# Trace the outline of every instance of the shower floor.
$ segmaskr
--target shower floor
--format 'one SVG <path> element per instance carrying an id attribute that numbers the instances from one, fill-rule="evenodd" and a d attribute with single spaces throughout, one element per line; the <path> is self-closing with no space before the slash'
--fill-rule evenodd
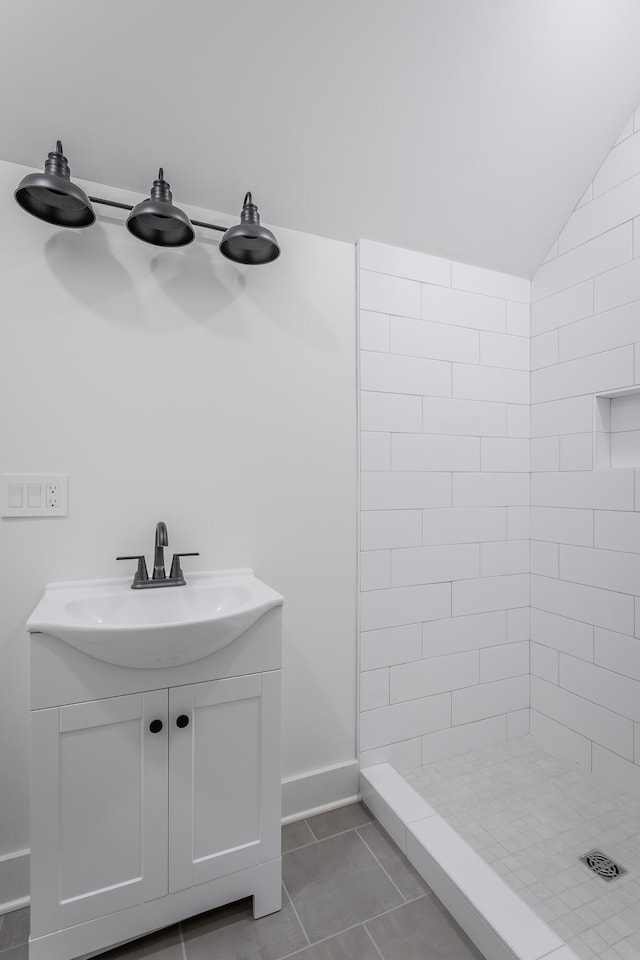
<path id="1" fill-rule="evenodd" d="M 614 791 L 609 785 L 582 768 L 551 752 L 545 744 L 531 736 L 527 736 L 404 772 L 403 777 L 583 960 L 640 960 L 640 800 Z M 611 883 L 592 873 L 578 858 L 596 847 L 629 871 Z"/>

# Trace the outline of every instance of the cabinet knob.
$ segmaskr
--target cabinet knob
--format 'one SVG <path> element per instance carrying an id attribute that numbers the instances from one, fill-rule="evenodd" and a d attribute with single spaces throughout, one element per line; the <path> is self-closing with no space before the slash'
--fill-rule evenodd
<path id="1" fill-rule="evenodd" d="M 163 728 L 163 723 L 160 719 L 156 719 L 151 721 L 149 725 L 149 729 L 151 733 L 159 733 Z"/>
<path id="2" fill-rule="evenodd" d="M 176 718 L 176 724 L 178 728 L 183 728 L 188 726 L 190 721 L 188 716 L 184 714 L 181 715 Z"/>

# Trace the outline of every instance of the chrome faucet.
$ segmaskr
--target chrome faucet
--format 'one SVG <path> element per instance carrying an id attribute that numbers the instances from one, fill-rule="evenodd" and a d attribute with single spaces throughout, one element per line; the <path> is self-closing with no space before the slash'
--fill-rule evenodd
<path id="1" fill-rule="evenodd" d="M 164 549 L 168 544 L 168 536 L 166 524 L 160 520 L 156 526 L 154 549 L 154 565 L 152 578 L 149 578 L 144 555 L 118 556 L 116 560 L 138 560 L 138 566 L 131 585 L 131 589 L 137 589 L 168 586 L 177 586 L 186 584 L 180 562 L 180 558 L 186 556 L 199 556 L 198 552 L 177 553 L 173 554 L 172 562 L 169 577 L 166 576 L 164 561 Z"/>

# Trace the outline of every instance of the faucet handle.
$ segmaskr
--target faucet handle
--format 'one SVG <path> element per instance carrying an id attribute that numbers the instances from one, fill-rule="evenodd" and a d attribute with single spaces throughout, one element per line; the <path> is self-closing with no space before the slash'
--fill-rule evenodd
<path id="1" fill-rule="evenodd" d="M 180 557 L 191 556 L 200 556 L 199 552 L 190 552 L 186 553 L 177 553 L 173 554 L 172 562 L 170 572 L 170 579 L 180 579 L 184 580 L 184 577 L 180 562 Z"/>
<path id="2" fill-rule="evenodd" d="M 133 580 L 132 587 L 141 582 L 148 581 L 149 578 L 144 555 L 134 555 L 132 556 L 119 556 L 115 558 L 118 560 L 137 560 L 138 564 L 136 572 Z"/>

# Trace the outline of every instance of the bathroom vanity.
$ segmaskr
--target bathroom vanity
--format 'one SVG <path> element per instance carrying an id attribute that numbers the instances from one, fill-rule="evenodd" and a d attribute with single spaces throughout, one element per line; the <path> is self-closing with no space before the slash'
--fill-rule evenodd
<path id="1" fill-rule="evenodd" d="M 198 659 L 158 666 L 108 663 L 110 641 L 104 631 L 96 642 L 102 660 L 73 644 L 73 615 L 92 610 L 91 601 L 77 606 L 63 596 L 66 585 L 52 585 L 28 622 L 31 658 L 31 919 L 30 960 L 68 960 L 101 950 L 228 902 L 252 895 L 256 919 L 281 908 L 280 812 L 280 690 L 282 597 L 254 579 L 251 570 L 196 576 L 177 601 L 183 608 L 163 636 L 164 623 L 136 625 L 131 642 L 151 642 L 142 632 L 157 630 L 159 649 L 172 650 L 170 629 L 174 629 L 176 656 L 163 655 L 170 661 L 191 656 L 188 635 L 180 646 L 180 631 L 186 629 L 184 607 L 201 608 L 206 582 L 196 578 L 214 576 L 217 593 L 210 628 L 215 633 L 236 614 L 235 637 L 203 657 L 201 612 Z M 106 581 L 109 600 L 95 606 L 101 614 L 83 636 L 106 629 L 131 605 L 127 581 Z M 237 617 L 239 605 L 253 602 L 238 591 L 226 606 L 219 589 L 232 574 L 265 589 L 253 617 Z M 72 613 L 67 639 L 62 614 L 55 615 L 55 602 Z M 79 585 L 85 599 L 92 593 L 90 581 Z"/>

